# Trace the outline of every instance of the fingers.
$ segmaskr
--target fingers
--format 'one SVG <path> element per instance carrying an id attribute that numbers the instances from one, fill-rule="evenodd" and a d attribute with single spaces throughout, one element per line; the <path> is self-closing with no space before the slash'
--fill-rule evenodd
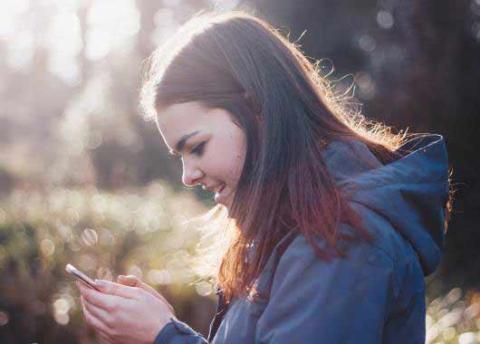
<path id="1" fill-rule="evenodd" d="M 77 285 L 81 293 L 80 299 L 85 320 L 88 325 L 95 330 L 98 342 L 103 344 L 114 344 L 111 335 L 112 326 L 111 321 L 111 312 L 113 309 L 114 303 L 111 302 L 112 298 L 116 298 L 117 303 L 120 299 L 119 297 L 103 294 L 77 281 Z M 96 299 L 99 297 L 107 300 Z M 92 300 L 98 304 L 91 302 Z M 100 304 L 101 307 L 97 306 Z M 103 301 L 100 303 L 97 302 Z"/>
<path id="2" fill-rule="evenodd" d="M 107 335 L 109 330 L 109 329 L 105 323 L 99 319 L 97 315 L 95 314 L 96 312 L 91 311 L 92 308 L 81 296 L 81 300 L 85 319 L 88 324 L 95 329 L 98 333 L 102 333 L 103 335 Z"/>
<path id="3" fill-rule="evenodd" d="M 154 296 L 158 298 L 168 305 L 169 308 L 173 315 L 175 313 L 173 308 L 170 304 L 165 298 L 162 294 L 161 294 L 155 289 L 138 278 L 137 276 L 133 275 L 120 275 L 117 277 L 117 281 L 122 284 L 141 288 L 149 293 Z"/>
<path id="4" fill-rule="evenodd" d="M 161 295 L 153 288 L 139 279 L 139 278 L 133 275 L 127 275 L 129 276 L 122 275 L 117 276 L 117 281 L 122 284 L 141 288 L 148 292 L 154 296 L 162 298 L 165 301 Z"/>
<path id="5" fill-rule="evenodd" d="M 163 299 L 163 296 L 159 293 L 152 287 L 139 279 L 137 277 L 133 276 L 136 280 L 137 285 L 151 294 L 155 296 L 159 297 Z"/>
<path id="6" fill-rule="evenodd" d="M 100 332 L 95 333 L 97 334 L 98 343 L 103 344 L 113 344 L 114 342 L 115 341 L 111 340 L 109 336 L 104 334 Z"/>
<path id="7" fill-rule="evenodd" d="M 95 331 L 97 338 L 97 342 L 103 344 L 113 344 L 114 342 L 110 337 L 110 335 L 106 332 L 108 331 L 101 321 L 97 319 L 84 307 L 84 313 L 85 319 L 88 325 Z"/>
<path id="8" fill-rule="evenodd" d="M 104 328 L 102 329 L 109 329 L 111 326 L 110 322 L 111 316 L 110 312 L 107 311 L 92 304 L 87 301 L 86 301 L 81 297 L 84 308 L 84 311 L 89 312 L 87 313 L 100 321 L 104 324 Z"/>
<path id="9" fill-rule="evenodd" d="M 81 283 L 77 282 L 76 284 L 80 291 L 84 300 L 91 304 L 108 312 L 112 311 L 114 306 L 120 302 L 121 302 L 121 298 L 115 295 L 106 294 L 98 291 L 92 288 L 86 287 Z"/>
<path id="10" fill-rule="evenodd" d="M 110 281 L 104 280 L 95 280 L 96 284 L 100 291 L 104 294 L 114 295 L 126 298 L 136 299 L 138 296 L 138 288 L 136 287 L 121 284 Z"/>
<path id="11" fill-rule="evenodd" d="M 126 275 L 119 275 L 117 278 L 117 282 L 121 284 L 133 287 L 137 287 L 141 286 L 139 284 L 140 281 L 136 276 L 132 275 L 124 276 Z"/>
<path id="12" fill-rule="evenodd" d="M 154 296 L 159 298 L 163 301 L 167 303 L 169 302 L 155 289 L 149 285 L 144 282 L 134 275 L 127 275 L 129 276 L 122 275 L 118 275 L 117 280 L 121 283 L 127 285 L 139 287 L 143 289 L 148 292 Z"/>

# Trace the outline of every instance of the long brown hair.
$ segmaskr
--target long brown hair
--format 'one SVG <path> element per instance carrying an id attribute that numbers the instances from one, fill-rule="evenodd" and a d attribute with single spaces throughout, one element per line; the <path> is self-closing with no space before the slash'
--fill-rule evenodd
<path id="1" fill-rule="evenodd" d="M 229 215 L 236 222 L 237 234 L 222 259 L 218 279 L 227 299 L 247 292 L 260 273 L 275 244 L 292 228 L 304 235 L 320 259 L 328 259 L 346 255 L 338 246 L 338 241 L 375 240 L 362 226 L 361 220 L 349 206 L 329 173 L 321 155 L 323 148 L 334 140 L 360 140 L 384 163 L 394 159 L 394 150 L 401 144 L 403 136 L 393 134 L 386 126 L 366 121 L 357 113 L 353 113 L 336 98 L 328 81 L 318 73 L 318 65 L 306 58 L 297 46 L 263 20 L 244 12 L 235 11 L 221 14 L 205 13 L 191 19 L 166 43 L 155 51 L 148 60 L 146 75 L 142 90 L 142 105 L 154 119 L 159 109 L 175 103 L 197 101 L 210 108 L 221 108 L 227 110 L 236 124 L 244 130 L 247 143 L 247 152 L 243 170 Z M 353 233 L 341 234 L 336 231 L 340 221 L 351 225 Z M 324 249 L 314 242 L 320 237 L 326 243 Z"/>

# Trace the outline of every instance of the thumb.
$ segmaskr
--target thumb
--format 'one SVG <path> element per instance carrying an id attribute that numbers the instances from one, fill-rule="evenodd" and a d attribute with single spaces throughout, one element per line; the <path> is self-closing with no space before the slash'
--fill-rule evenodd
<path id="1" fill-rule="evenodd" d="M 102 292 L 108 294 L 115 295 L 127 298 L 135 298 L 137 295 L 136 288 L 106 280 L 102 280 L 96 279 L 95 283 L 98 289 Z"/>
<path id="2" fill-rule="evenodd" d="M 117 282 L 124 285 L 135 287 L 139 287 L 141 286 L 141 282 L 136 276 L 132 275 L 119 275 L 117 278 Z"/>
<path id="3" fill-rule="evenodd" d="M 117 282 L 124 285 L 132 287 L 136 287 L 141 288 L 156 297 L 160 297 L 163 300 L 165 300 L 156 290 L 144 282 L 136 276 L 134 275 L 119 275 L 117 278 Z"/>
<path id="4" fill-rule="evenodd" d="M 173 308 L 165 298 L 164 296 L 159 293 L 159 292 L 149 285 L 145 283 L 135 275 L 119 275 L 117 278 L 118 283 L 129 286 L 133 287 L 137 287 L 141 288 L 152 295 L 160 299 L 168 305 L 172 311 L 173 314 L 174 312 Z"/>

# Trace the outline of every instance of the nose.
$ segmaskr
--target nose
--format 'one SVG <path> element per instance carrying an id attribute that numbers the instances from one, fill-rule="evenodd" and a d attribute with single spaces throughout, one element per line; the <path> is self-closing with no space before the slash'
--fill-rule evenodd
<path id="1" fill-rule="evenodd" d="M 196 164 L 189 162 L 185 159 L 184 158 L 182 165 L 183 166 L 182 181 L 185 186 L 192 187 L 200 183 L 198 182 L 203 178 L 204 174 L 200 168 Z"/>

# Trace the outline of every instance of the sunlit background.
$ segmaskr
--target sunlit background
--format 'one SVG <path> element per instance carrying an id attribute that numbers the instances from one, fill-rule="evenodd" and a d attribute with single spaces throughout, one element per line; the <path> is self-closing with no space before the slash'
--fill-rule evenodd
<path id="1" fill-rule="evenodd" d="M 208 210 L 214 203 L 198 189 L 187 190 L 180 184 L 180 163 L 168 156 L 154 125 L 144 121 L 138 110 L 138 96 L 142 61 L 181 24 L 200 10 L 248 9 L 267 19 L 293 40 L 297 39 L 308 56 L 322 60 L 322 65 L 340 94 L 354 83 L 352 103 L 363 103 L 364 114 L 398 128 L 441 133 L 446 137 L 455 184 L 455 208 L 447 237 L 445 258 L 439 271 L 427 279 L 428 292 L 427 343 L 480 343 L 480 235 L 478 231 L 480 197 L 476 143 L 480 143 L 478 121 L 480 85 L 480 0 L 438 1 L 392 0 L 335 2 L 319 0 L 302 1 L 272 0 L 245 1 L 171 0 L 3 0 L 0 4 L 0 343 L 94 343 L 94 334 L 84 325 L 76 289 L 63 269 L 69 261 L 94 277 L 112 279 L 119 274 L 135 274 L 161 291 L 173 303 L 178 317 L 206 335 L 216 302 L 208 274 L 195 266 L 199 259 L 198 247 L 201 231 L 189 219 Z"/>

